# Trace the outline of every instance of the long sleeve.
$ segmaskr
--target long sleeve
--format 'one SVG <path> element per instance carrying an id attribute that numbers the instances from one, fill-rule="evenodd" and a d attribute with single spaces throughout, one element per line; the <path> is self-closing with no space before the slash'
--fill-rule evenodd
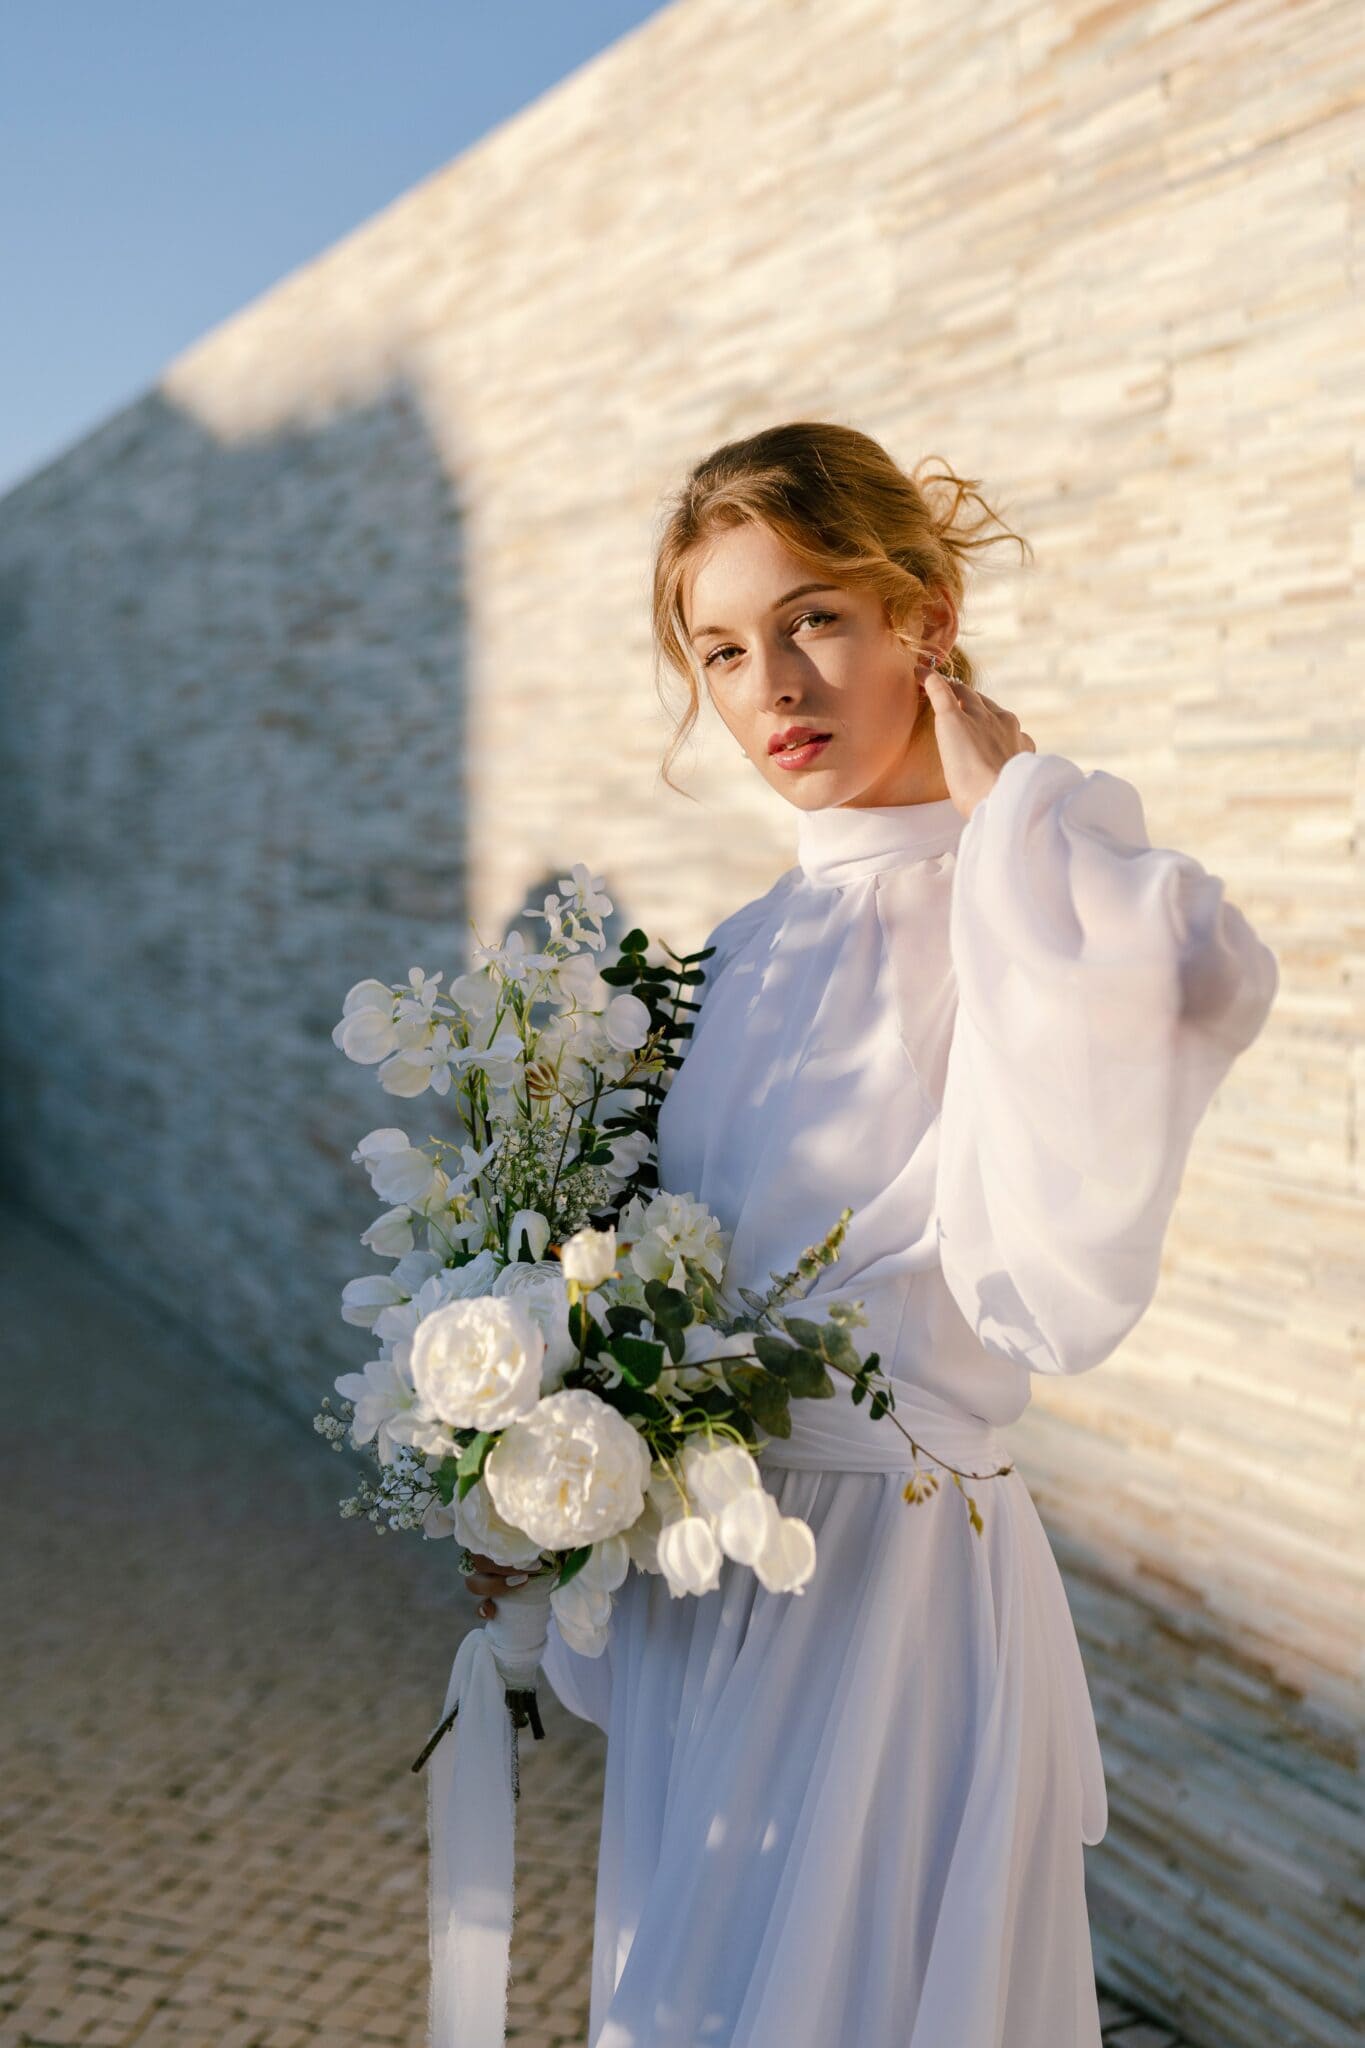
<path id="1" fill-rule="evenodd" d="M 1156 1291 L 1162 1247 L 1196 1128 L 1231 1063 L 1259 1034 L 1279 985 L 1277 959 L 1224 894 L 1224 883 L 1188 855 L 1150 845 L 1138 791 L 1103 769 L 1086 773 L 1060 754 L 1013 756 L 962 830 L 953 878 L 948 937 L 958 998 L 945 1074 L 936 1175 L 937 1238 L 945 1284 L 983 1345 L 1043 1373 L 1081 1372 L 1108 1357 L 1144 1312 Z"/>

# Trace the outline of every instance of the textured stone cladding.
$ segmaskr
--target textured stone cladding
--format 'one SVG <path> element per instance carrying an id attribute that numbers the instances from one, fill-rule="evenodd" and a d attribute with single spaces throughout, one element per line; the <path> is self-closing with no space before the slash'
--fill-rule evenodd
<path id="1" fill-rule="evenodd" d="M 373 1125 L 446 1130 L 437 1101 L 396 1102 L 328 1041 L 351 982 L 462 966 L 470 924 L 491 937 L 579 857 L 605 876 L 622 912 L 686 948 L 792 860 L 791 818 L 712 724 L 662 785 L 668 718 L 653 694 L 646 592 L 662 498 L 708 447 L 779 418 L 834 417 L 877 434 L 904 463 L 943 453 L 1034 543 L 1031 566 L 1007 543 L 980 556 L 964 620 L 986 693 L 1017 710 L 1037 745 L 1134 780 L 1155 842 L 1187 848 L 1218 873 L 1280 957 L 1283 991 L 1264 1035 L 1227 1080 L 1195 1142 L 1153 1309 L 1115 1356 L 1077 1381 L 1043 1382 L 1013 1441 L 1063 1563 L 1103 1732 L 1112 1825 L 1087 1860 L 1101 1978 L 1213 2048 L 1340 2048 L 1357 2039 L 1363 1246 L 1360 997 L 1362 236 L 1365 18 L 1350 4 L 973 5 L 680 0 L 182 354 L 152 388 L 0 502 L 0 998 L 4 1164 L 10 1193 L 183 1321 L 186 1373 L 248 1369 L 305 1416 L 335 1373 L 369 1354 L 336 1314 L 340 1285 L 375 1264 L 356 1240 L 377 1208 L 350 1150 Z"/>

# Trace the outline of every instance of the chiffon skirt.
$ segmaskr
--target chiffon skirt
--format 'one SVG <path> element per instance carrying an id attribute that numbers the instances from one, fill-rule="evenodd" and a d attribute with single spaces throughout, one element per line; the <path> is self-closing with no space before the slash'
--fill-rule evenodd
<path id="1" fill-rule="evenodd" d="M 810 1429 L 764 1450 L 765 1479 L 785 1513 L 804 1517 L 817 1539 L 817 1570 L 801 1594 L 767 1594 L 752 1571 L 725 1561 L 718 1587 L 703 1597 L 672 1597 L 663 1578 L 633 1569 L 617 1595 L 610 1645 L 598 1659 L 570 1650 L 553 1626 L 544 1671 L 559 1700 L 608 1734 L 587 2048 L 1062 2048 L 1100 2048 L 1100 2031 L 1084 1882 L 1083 1845 L 1099 1841 L 1107 1823 L 1106 1791 L 1090 1700 L 1064 1587 L 1032 1498 L 1019 1472 L 971 1485 L 985 1532 L 972 1532 L 964 1499 L 945 1473 L 936 1496 L 915 1505 L 903 1500 L 904 1469 L 888 1469 L 887 1424 L 868 1429 L 864 1410 L 822 1402 Z M 980 1472 L 1008 1459 L 1007 1448 L 983 1422 L 941 1413 L 914 1432 L 943 1458 Z M 820 1467 L 831 1455 L 860 1470 Z"/>

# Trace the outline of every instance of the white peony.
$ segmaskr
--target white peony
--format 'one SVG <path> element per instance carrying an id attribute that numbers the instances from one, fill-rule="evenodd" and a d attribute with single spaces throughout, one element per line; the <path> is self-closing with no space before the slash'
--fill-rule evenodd
<path id="1" fill-rule="evenodd" d="M 541 1562 L 541 1546 L 506 1521 L 494 1506 L 483 1479 L 479 1477 L 462 1499 L 456 1494 L 453 1504 L 455 1533 L 463 1544 L 502 1565 L 530 1568 Z"/>
<path id="2" fill-rule="evenodd" d="M 482 1470 L 485 1483 L 500 1514 L 548 1549 L 570 1549 L 628 1529 L 640 1514 L 651 1469 L 649 1445 L 629 1421 L 586 1388 L 560 1390 L 540 1400 L 531 1414 L 508 1427 L 489 1453 Z"/>
<path id="3" fill-rule="evenodd" d="M 535 1262 L 512 1262 L 501 1269 L 492 1286 L 494 1296 L 518 1299 L 533 1317 L 545 1338 L 545 1353 L 542 1361 L 541 1394 L 556 1391 L 577 1354 L 568 1326 L 568 1298 L 563 1274 L 556 1259 Z"/>
<path id="4" fill-rule="evenodd" d="M 616 1234 L 613 1226 L 600 1230 L 584 1225 L 560 1247 L 560 1262 L 566 1280 L 576 1282 L 584 1291 L 602 1285 L 614 1272 L 616 1261 Z"/>
<path id="5" fill-rule="evenodd" d="M 429 1414 L 452 1427 L 497 1431 L 531 1415 L 540 1399 L 541 1366 L 546 1342 L 534 1319 L 517 1301 L 485 1295 L 449 1301 L 421 1320 L 411 1340 L 411 1369 L 415 1388 Z M 521 1525 L 515 1513 L 508 1518 Z"/>
<path id="6" fill-rule="evenodd" d="M 684 1514 L 667 1524 L 660 1533 L 657 1544 L 658 1563 L 673 1596 L 706 1594 L 718 1585 L 722 1559 L 721 1548 L 709 1519 L 702 1515 Z"/>

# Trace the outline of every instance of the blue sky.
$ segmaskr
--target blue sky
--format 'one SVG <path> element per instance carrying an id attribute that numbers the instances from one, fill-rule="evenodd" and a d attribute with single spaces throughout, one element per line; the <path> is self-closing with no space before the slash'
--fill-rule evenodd
<path id="1" fill-rule="evenodd" d="M 660 10 L 660 0 L 370 0 L 231 0 L 0 0 L 0 245 L 6 314 L 0 324 L 0 495 L 146 388 L 182 348 Z"/>

